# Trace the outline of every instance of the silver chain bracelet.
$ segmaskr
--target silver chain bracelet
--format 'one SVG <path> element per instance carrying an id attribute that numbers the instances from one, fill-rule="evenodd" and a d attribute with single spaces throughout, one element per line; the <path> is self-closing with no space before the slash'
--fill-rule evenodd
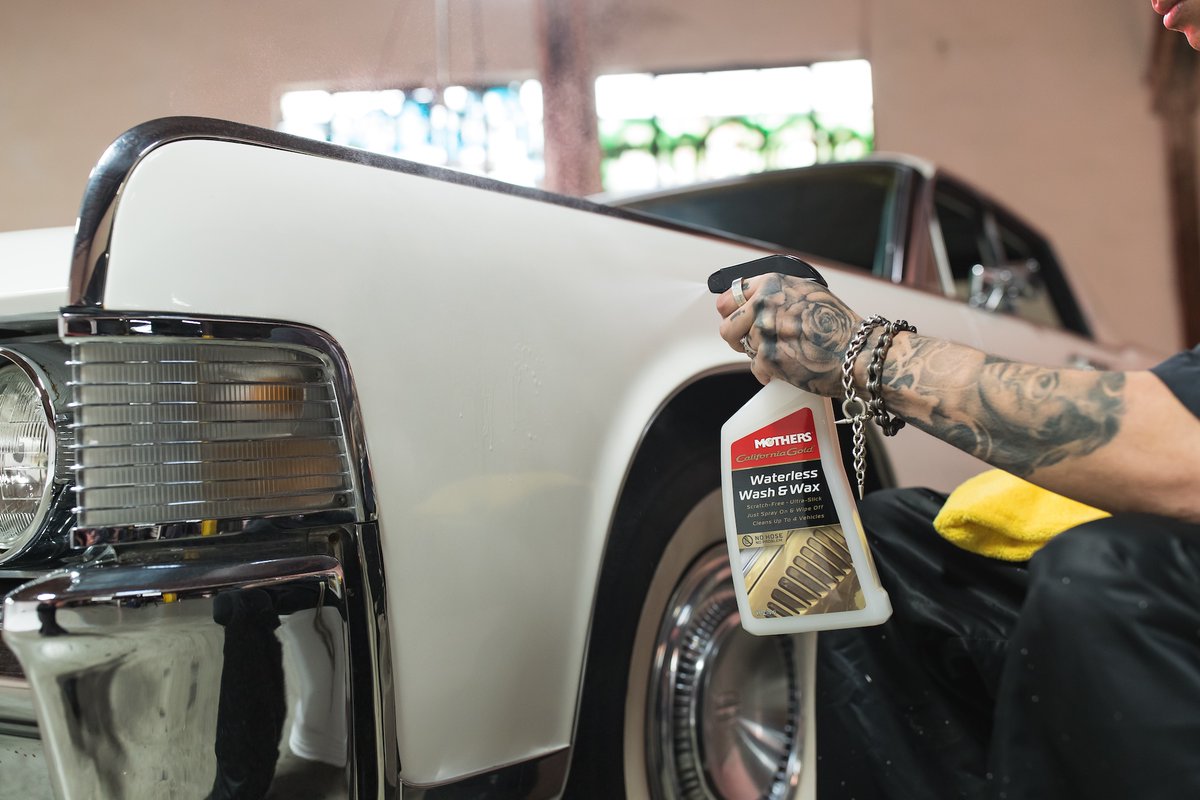
<path id="1" fill-rule="evenodd" d="M 872 330 L 877 327 L 887 325 L 888 321 L 877 314 L 863 320 L 849 343 L 842 365 L 842 382 L 844 397 L 841 407 L 843 418 L 836 424 L 850 424 L 852 428 L 852 436 L 854 467 L 857 481 L 859 500 L 863 499 L 866 469 L 866 456 L 864 422 L 872 416 L 866 402 L 858 395 L 853 383 L 853 371 L 855 362 L 865 345 Z"/>

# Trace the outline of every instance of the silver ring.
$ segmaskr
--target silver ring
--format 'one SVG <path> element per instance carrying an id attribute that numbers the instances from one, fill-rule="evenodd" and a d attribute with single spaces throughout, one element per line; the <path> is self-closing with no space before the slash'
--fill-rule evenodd
<path id="1" fill-rule="evenodd" d="M 747 301 L 747 299 L 744 293 L 744 278 L 737 278 L 732 282 L 731 287 L 732 295 L 738 307 L 745 305 Z"/>
<path id="2" fill-rule="evenodd" d="M 749 333 L 745 336 L 741 337 L 740 342 L 745 353 L 752 359 L 756 356 L 756 352 L 752 347 L 749 340 Z"/>

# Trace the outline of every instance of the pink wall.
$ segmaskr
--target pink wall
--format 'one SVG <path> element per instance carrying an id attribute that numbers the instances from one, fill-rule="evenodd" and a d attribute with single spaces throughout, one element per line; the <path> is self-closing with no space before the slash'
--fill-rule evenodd
<path id="1" fill-rule="evenodd" d="M 874 64 L 878 145 L 883 149 L 912 152 L 945 164 L 1033 220 L 1055 240 L 1107 337 L 1166 348 L 1177 345 L 1178 320 L 1171 290 L 1161 138 L 1143 79 L 1153 17 L 1147 1 L 1099 0 L 948 2 L 941 0 L 594 0 L 595 60 L 603 71 L 797 63 L 827 58 L 867 56 Z M 280 91 L 303 86 L 351 88 L 433 81 L 438 68 L 432 0 L 390 2 L 365 0 L 342 4 L 304 0 L 207 0 L 203 3 L 166 3 L 143 0 L 65 6 L 33 0 L 0 2 L 0 201 L 0 230 L 72 224 L 88 170 L 110 140 L 134 123 L 169 114 L 198 114 L 272 126 Z M 451 81 L 532 76 L 536 63 L 531 0 L 450 0 L 449 59 L 440 66 Z"/>

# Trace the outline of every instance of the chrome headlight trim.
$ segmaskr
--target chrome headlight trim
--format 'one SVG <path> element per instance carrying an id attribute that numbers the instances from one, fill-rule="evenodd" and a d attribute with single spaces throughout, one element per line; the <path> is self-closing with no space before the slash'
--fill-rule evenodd
<path id="1" fill-rule="evenodd" d="M 64 549 L 72 520 L 70 494 L 66 491 L 72 481 L 73 451 L 73 433 L 63 391 L 66 384 L 65 348 L 54 342 L 19 342 L 0 346 L 0 366 L 16 366 L 32 384 L 54 440 L 48 454 L 49 459 L 47 483 L 30 526 L 7 547 L 0 547 L 0 565 L 48 557 Z"/>
<path id="2" fill-rule="evenodd" d="M 60 315 L 60 337 L 68 344 L 78 344 L 93 340 L 112 340 L 165 343 L 212 341 L 216 347 L 225 344 L 260 344 L 305 350 L 320 357 L 327 365 L 342 423 L 354 501 L 348 509 L 285 514 L 293 527 L 374 521 L 376 510 L 364 435 L 347 358 L 333 338 L 316 328 L 288 323 L 191 315 L 144 314 L 67 308 Z M 222 519 L 217 527 L 196 521 L 164 524 L 150 523 L 116 527 L 76 527 L 71 538 L 73 547 L 80 548 L 95 545 L 240 532 L 261 518 Z"/>

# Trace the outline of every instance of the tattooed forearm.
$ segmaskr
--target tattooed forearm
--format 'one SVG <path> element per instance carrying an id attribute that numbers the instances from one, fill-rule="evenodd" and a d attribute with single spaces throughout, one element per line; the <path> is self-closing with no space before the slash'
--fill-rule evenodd
<path id="1" fill-rule="evenodd" d="M 1117 434 L 1124 412 L 1124 374 L 1045 368 L 998 359 L 960 345 L 918 336 L 905 336 L 886 364 L 884 379 L 889 405 L 913 424 L 991 464 L 1025 477 L 1039 468 L 1093 452 Z"/>

